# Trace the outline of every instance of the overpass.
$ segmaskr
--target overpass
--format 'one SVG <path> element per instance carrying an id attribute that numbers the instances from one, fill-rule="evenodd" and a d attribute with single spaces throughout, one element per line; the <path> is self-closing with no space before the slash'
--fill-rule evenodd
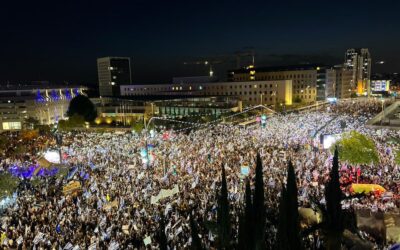
<path id="1" fill-rule="evenodd" d="M 384 128 L 389 129 L 400 129 L 400 101 L 396 101 L 391 105 L 386 108 L 373 118 L 366 123 L 367 127 L 371 128 L 380 129 Z"/>

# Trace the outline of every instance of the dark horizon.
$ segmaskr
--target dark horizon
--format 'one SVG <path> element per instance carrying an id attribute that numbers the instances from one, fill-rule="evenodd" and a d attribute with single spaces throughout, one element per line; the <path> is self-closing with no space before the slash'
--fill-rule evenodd
<path id="1" fill-rule="evenodd" d="M 400 5 L 397 1 L 379 1 L 379 3 L 338 1 L 329 4 L 319 1 L 308 1 L 304 3 L 288 1 L 279 3 L 235 1 L 198 1 L 189 3 L 181 1 L 168 2 L 164 1 L 137 1 L 114 3 L 89 2 L 81 3 L 31 2 L 22 4 L 9 1 L 3 5 L 0 17 L 4 36 L 0 43 L 0 81 L 16 81 L 45 80 L 58 82 L 97 83 L 96 58 L 106 56 L 126 56 L 132 58 L 133 83 L 160 83 L 171 82 L 173 76 L 207 75 L 208 68 L 201 65 L 183 65 L 184 61 L 215 60 L 223 60 L 221 64 L 215 65 L 214 70 L 222 79 L 226 74 L 226 70 L 235 68 L 235 52 L 250 47 L 254 48 L 256 56 L 256 66 L 268 66 L 303 63 L 314 63 L 335 64 L 342 63 L 346 48 L 369 47 L 373 61 L 372 73 L 400 72 L 400 35 L 398 31 L 400 20 L 397 16 Z M 384 60 L 386 64 L 378 65 L 373 62 Z"/>

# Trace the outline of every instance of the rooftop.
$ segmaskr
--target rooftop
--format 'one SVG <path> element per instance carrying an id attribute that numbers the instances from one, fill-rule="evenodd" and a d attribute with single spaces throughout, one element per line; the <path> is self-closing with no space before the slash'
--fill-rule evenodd
<path id="1" fill-rule="evenodd" d="M 314 70 L 318 67 L 322 67 L 320 68 L 326 67 L 326 65 L 320 64 L 299 64 L 301 65 L 297 65 L 277 66 L 260 67 L 250 68 L 246 68 L 231 70 L 231 72 L 238 73 L 247 73 L 251 70 L 255 70 L 257 72 L 269 72 L 284 71 L 288 71 L 307 70 Z"/>

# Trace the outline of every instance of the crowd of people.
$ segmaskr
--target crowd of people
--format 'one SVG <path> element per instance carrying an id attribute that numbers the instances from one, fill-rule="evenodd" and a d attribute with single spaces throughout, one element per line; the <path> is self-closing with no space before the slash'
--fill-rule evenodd
<path id="1" fill-rule="evenodd" d="M 163 131 L 154 134 L 69 132 L 63 133 L 61 152 L 62 164 L 72 169 L 66 178 L 43 178 L 38 186 L 23 185 L 19 188 L 16 203 L 7 209 L 1 218 L 1 245 L 23 249 L 119 249 L 158 249 L 157 235 L 161 219 L 165 221 L 165 232 L 170 249 L 187 249 L 191 244 L 191 231 L 189 220 L 191 215 L 199 227 L 199 235 L 205 249 L 215 248 L 216 237 L 210 225 L 217 219 L 217 190 L 220 186 L 221 168 L 225 168 L 232 216 L 235 225 L 238 213 L 243 203 L 245 173 L 241 173 L 242 167 L 250 167 L 249 180 L 253 181 L 256 154 L 260 154 L 262 160 L 265 186 L 267 214 L 277 215 L 280 189 L 285 181 L 288 160 L 292 161 L 297 176 L 299 205 L 303 207 L 313 207 L 310 196 L 324 204 L 324 190 L 333 160 L 331 151 L 324 149 L 319 138 L 321 134 L 338 134 L 355 130 L 373 139 L 378 149 L 380 164 L 360 165 L 355 166 L 341 161 L 341 176 L 348 181 L 379 184 L 393 194 L 389 199 L 373 196 L 349 200 L 342 204 L 344 208 L 369 209 L 376 211 L 398 211 L 400 204 L 396 198 L 400 190 L 399 167 L 395 162 L 396 145 L 387 143 L 389 138 L 400 138 L 399 132 L 385 129 L 375 130 L 367 128 L 365 123 L 379 112 L 380 103 L 373 101 L 360 101 L 356 103 L 345 102 L 299 113 L 269 115 L 264 129 L 259 124 L 245 128 L 224 124 L 215 124 L 194 130 L 181 132 Z M 23 158 L 11 158 L 6 155 L 1 159 L 2 170 L 6 172 L 8 164 L 21 164 L 25 161 L 35 161 L 36 151 Z M 275 222 L 268 217 L 266 244 L 273 246 L 277 229 Z M 69 195 L 61 192 L 70 180 L 80 182 L 80 191 Z M 237 234 L 237 226 L 234 226 L 234 239 Z M 344 189 L 347 196 L 351 193 L 348 189 Z"/>

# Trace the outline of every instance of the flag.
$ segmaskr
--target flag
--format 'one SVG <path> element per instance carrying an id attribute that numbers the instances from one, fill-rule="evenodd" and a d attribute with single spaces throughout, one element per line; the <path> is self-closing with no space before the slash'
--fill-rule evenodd
<path id="1" fill-rule="evenodd" d="M 164 216 L 168 216 L 167 215 L 170 209 L 171 211 L 172 207 L 170 204 L 167 204 L 166 208 L 165 209 Z"/>
<path id="2" fill-rule="evenodd" d="M 33 242 L 35 245 L 38 244 L 42 239 L 43 241 L 44 234 L 40 232 L 35 236 L 35 237 L 33 241 Z"/>
<path id="3" fill-rule="evenodd" d="M 72 249 L 73 245 L 69 242 L 64 246 L 63 250 L 68 250 Z"/>
<path id="4" fill-rule="evenodd" d="M 89 246 L 88 250 L 96 250 L 97 249 L 96 246 L 97 243 L 95 242 L 93 243 Z"/>
<path id="5" fill-rule="evenodd" d="M 119 244 L 116 242 L 114 241 L 110 243 L 108 250 L 117 250 L 119 248 Z"/>
<path id="6" fill-rule="evenodd" d="M 175 234 L 175 236 L 178 236 L 183 230 L 181 225 L 176 231 Z"/>
<path id="7" fill-rule="evenodd" d="M 23 238 L 21 235 L 16 241 L 18 245 L 22 244 L 23 240 Z"/>
<path id="8" fill-rule="evenodd" d="M 143 241 L 145 246 L 146 246 L 152 243 L 150 236 L 146 237 Z"/>

